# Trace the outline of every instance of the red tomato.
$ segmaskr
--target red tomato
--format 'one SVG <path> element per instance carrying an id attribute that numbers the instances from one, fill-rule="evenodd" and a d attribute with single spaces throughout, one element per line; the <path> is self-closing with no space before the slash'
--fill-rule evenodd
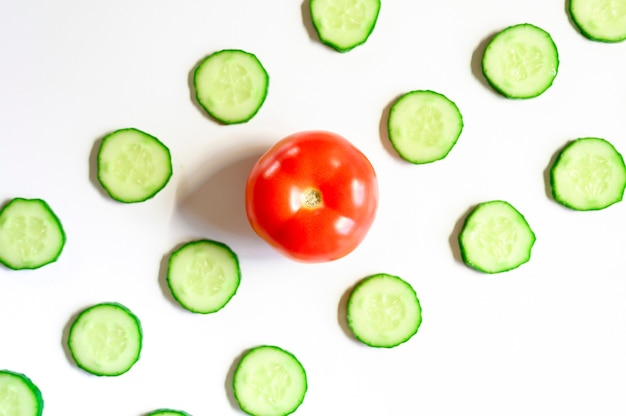
<path id="1" fill-rule="evenodd" d="M 246 190 L 246 209 L 249 222 L 256 233 L 279 251 L 296 260 L 307 262 L 320 262 L 338 259 L 353 251 L 364 238 L 373 223 L 378 203 L 378 186 L 375 172 L 369 160 L 345 138 L 333 133 L 321 131 L 298 132 L 285 138 L 271 148 L 257 161 L 248 178 Z"/>

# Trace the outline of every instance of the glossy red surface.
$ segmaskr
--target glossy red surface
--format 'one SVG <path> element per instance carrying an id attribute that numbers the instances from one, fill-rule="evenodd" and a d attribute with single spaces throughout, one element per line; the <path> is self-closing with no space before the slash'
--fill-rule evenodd
<path id="1" fill-rule="evenodd" d="M 321 131 L 311 131 L 293 134 L 278 142 L 259 159 L 249 175 L 246 191 L 246 210 L 250 224 L 258 235 L 284 254 L 299 261 L 314 262 L 330 261 L 343 257 L 355 249 L 365 237 L 373 222 L 378 204 L 378 187 L 375 171 L 368 159 L 346 139 L 334 133 Z"/>

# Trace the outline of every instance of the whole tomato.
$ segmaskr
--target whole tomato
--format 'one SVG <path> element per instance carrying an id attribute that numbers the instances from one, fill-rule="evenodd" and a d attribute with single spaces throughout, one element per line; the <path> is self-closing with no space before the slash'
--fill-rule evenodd
<path id="1" fill-rule="evenodd" d="M 346 139 L 334 133 L 322 131 L 307 131 L 293 134 L 281 140 L 260 157 L 249 174 L 246 190 L 246 209 L 248 220 L 256 233 L 279 251 L 293 259 L 305 262 L 321 262 L 339 259 L 354 250 L 365 237 L 373 222 L 378 204 L 378 188 L 376 174 L 369 160 L 353 145 Z"/>

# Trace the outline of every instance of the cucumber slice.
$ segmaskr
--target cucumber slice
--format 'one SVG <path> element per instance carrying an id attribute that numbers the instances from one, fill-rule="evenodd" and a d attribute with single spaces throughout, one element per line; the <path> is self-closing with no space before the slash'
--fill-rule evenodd
<path id="1" fill-rule="evenodd" d="M 310 10 L 312 22 L 320 40 L 324 44 L 340 52 L 346 52 L 366 42 L 373 30 L 377 21 L 381 5 L 380 0 L 310 0 Z"/>
<path id="2" fill-rule="evenodd" d="M 9 268 L 16 270 L 29 269 L 36 269 L 56 261 L 64 248 L 66 237 L 60 221 L 47 203 L 40 199 L 34 199 L 14 198 L 0 210 L 0 262 Z"/>
<path id="3" fill-rule="evenodd" d="M 293 413 L 303 402 L 307 389 L 307 378 L 304 368 L 300 362 L 293 354 L 275 346 L 263 345 L 254 348 L 245 353 L 235 369 L 233 383 L 234 395 L 242 411 L 253 416 L 284 416 Z"/>
<path id="4" fill-rule="evenodd" d="M 109 302 L 94 305 L 82 311 L 71 325 L 68 338 L 68 346 L 74 360 L 78 367 L 92 374 L 99 376 L 118 376 L 128 371 L 138 361 L 142 345 L 142 332 L 140 322 L 136 316 L 127 308 L 119 303 Z"/>
<path id="5" fill-rule="evenodd" d="M 366 277 L 355 286 L 350 295 L 347 304 L 347 323 L 352 332 L 358 340 L 367 345 L 373 347 L 391 348 L 406 342 L 417 333 L 422 321 L 422 310 L 415 291 L 409 283 L 397 276 L 381 273 Z"/>
<path id="6" fill-rule="evenodd" d="M 400 97 L 391 107 L 388 121 L 388 134 L 393 147 L 402 158 L 414 164 L 430 163 L 444 158 L 450 151 L 457 141 L 463 128 L 463 121 L 462 116 L 456 104 L 440 93 L 427 90 L 415 90 L 407 93 Z"/>
<path id="7" fill-rule="evenodd" d="M 459 236 L 460 249 L 464 262 L 469 266 L 479 271 L 487 273 L 499 273 L 514 269 L 529 261 L 532 248 L 536 239 L 535 235 L 523 215 L 508 202 L 497 200 L 482 203 L 473 209 L 466 219 Z"/>
<path id="8" fill-rule="evenodd" d="M 135 128 L 127 128 L 115 131 L 103 138 L 97 157 L 97 176 L 101 185 L 114 200 L 125 203 L 133 203 L 145 201 L 155 196 L 168 182 L 172 174 L 172 167 L 170 150 L 157 138 Z"/>
<path id="9" fill-rule="evenodd" d="M 265 100 L 268 93 L 269 77 L 264 67 L 254 54 L 240 50 L 226 49 L 214 53 L 205 58 L 197 67 L 194 72 L 193 83 L 197 102 L 213 119 L 224 124 L 235 124 L 247 122 L 257 114 Z"/>
<path id="10" fill-rule="evenodd" d="M 531 24 L 526 23 L 507 27 L 492 38 L 485 49 L 482 61 L 482 71 L 489 84 L 498 92 L 505 97 L 523 99 L 536 97 L 545 92 L 553 83 L 558 71 L 559 59 L 557 48 L 550 34 L 544 30 Z"/>
<path id="11" fill-rule="evenodd" d="M 186 309 L 192 312 L 206 314 L 215 312 L 223 308 L 235 294 L 239 286 L 241 274 L 237 255 L 224 243 L 210 240 L 198 240 L 187 243 L 171 254 L 168 265 L 167 283 L 174 298 Z"/>
<path id="12" fill-rule="evenodd" d="M 553 195 L 556 201 L 569 208 L 582 211 L 593 210 L 600 210 L 621 201 L 626 187 L 626 167 L 622 156 L 610 142 L 600 138 L 587 137 L 578 139 L 568 144 L 558 155 L 550 171 L 550 181 Z"/>
<path id="13" fill-rule="evenodd" d="M 610 43 L 620 42 L 626 40 L 626 0 L 570 0 L 569 5 L 569 13 L 574 23 L 582 34 L 589 39 L 596 41 Z"/>
<path id="14" fill-rule="evenodd" d="M 180 410 L 168 409 L 158 409 L 147 414 L 146 416 L 192 416 L 188 413 Z"/>
<path id="15" fill-rule="evenodd" d="M 40 389 L 29 379 L 26 375 L 8 370 L 0 370 L 0 415 L 5 416 L 42 416 L 44 404 Z"/>

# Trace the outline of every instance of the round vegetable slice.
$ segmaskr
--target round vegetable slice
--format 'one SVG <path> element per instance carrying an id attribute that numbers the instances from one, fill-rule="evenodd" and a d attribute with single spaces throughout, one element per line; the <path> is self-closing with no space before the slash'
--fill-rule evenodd
<path id="1" fill-rule="evenodd" d="M 190 414 L 184 411 L 171 409 L 158 409 L 147 414 L 147 416 L 191 416 Z"/>
<path id="2" fill-rule="evenodd" d="M 394 148 L 403 159 L 415 164 L 430 163 L 444 158 L 450 151 L 458 140 L 463 128 L 463 121 L 461 113 L 455 103 L 442 94 L 428 90 L 415 90 L 407 93 L 400 97 L 391 107 L 388 122 L 388 130 L 389 138 Z"/>
<path id="3" fill-rule="evenodd" d="M 529 261 L 532 248 L 536 239 L 535 235 L 523 215 L 506 201 L 495 200 L 482 203 L 475 207 L 466 219 L 459 236 L 460 249 L 464 262 L 469 266 L 477 270 L 487 273 L 498 273 L 514 269 Z"/>
<path id="4" fill-rule="evenodd" d="M 347 323 L 352 332 L 358 340 L 371 347 L 391 348 L 406 342 L 416 334 L 422 322 L 422 310 L 416 292 L 410 284 L 398 276 L 381 273 L 366 277 L 355 286 L 349 297 L 347 305 Z"/>
<path id="5" fill-rule="evenodd" d="M 601 138 L 587 137 L 578 139 L 568 144 L 559 154 L 550 171 L 550 179 L 553 195 L 556 201 L 569 208 L 582 211 L 603 209 L 622 200 L 626 185 L 626 167 L 622 156 L 611 143 Z"/>
<path id="6" fill-rule="evenodd" d="M 142 345 L 142 332 L 140 322 L 136 316 L 126 307 L 118 303 L 108 302 L 94 305 L 82 311 L 71 325 L 68 338 L 68 346 L 75 363 L 84 370 L 92 374 L 100 376 L 118 376 L 128 371 L 138 361 Z"/>
<path id="7" fill-rule="evenodd" d="M 224 49 L 208 56 L 196 67 L 193 77 L 193 83 L 197 102 L 212 118 L 224 124 L 235 124 L 247 122 L 257 114 L 265 100 L 268 92 L 269 76 L 263 65 L 254 54 L 242 50 L 232 49 Z"/>
<path id="8" fill-rule="evenodd" d="M 48 204 L 44 200 L 36 199 L 14 198 L 0 210 L 0 263 L 14 270 L 35 269 L 56 261 L 64 248 L 66 237 L 60 221 Z"/>
<path id="9" fill-rule="evenodd" d="M 122 203 L 133 203 L 145 201 L 155 196 L 168 182 L 172 174 L 172 167 L 170 151 L 163 143 L 153 136 L 134 128 L 128 128 L 115 131 L 104 137 L 100 146 L 97 157 L 97 173 L 99 182 L 112 198 Z"/>
<path id="10" fill-rule="evenodd" d="M 569 13 L 574 23 L 585 37 L 591 40 L 610 43 L 620 42 L 626 40 L 626 0 L 570 0 L 569 5 Z"/>
<path id="11" fill-rule="evenodd" d="M 206 314 L 215 312 L 223 308 L 235 294 L 239 286 L 241 274 L 237 255 L 225 243 L 209 240 L 198 240 L 187 243 L 175 251 L 170 257 L 168 264 L 167 282 L 173 296 L 184 308 L 192 312 Z"/>
<path id="12" fill-rule="evenodd" d="M 357 248 L 366 236 L 374 220 L 378 204 L 378 184 L 375 170 L 368 158 L 346 138 L 328 131 L 302 131 L 288 136 L 278 142 L 259 158 L 249 173 L 246 186 L 246 213 L 250 224 L 257 234 L 280 252 L 297 261 L 316 262 L 334 261 L 347 255 Z"/>
<path id="13" fill-rule="evenodd" d="M 366 42 L 374 29 L 379 13 L 381 4 L 380 0 L 310 0 L 310 9 L 312 22 L 321 42 L 340 52 L 346 52 Z"/>
<path id="14" fill-rule="evenodd" d="M 26 375 L 8 370 L 0 370 L 0 414 L 10 416 L 41 416 L 43 413 L 44 404 L 41 391 Z"/>
<path id="15" fill-rule="evenodd" d="M 536 97 L 545 92 L 553 83 L 558 71 L 559 59 L 557 48 L 550 34 L 544 30 L 532 24 L 525 23 L 507 27 L 492 38 L 485 49 L 482 61 L 482 71 L 489 84 L 498 92 L 505 97 L 523 99 Z"/>
<path id="16" fill-rule="evenodd" d="M 240 407 L 244 412 L 254 416 L 284 416 L 293 413 L 303 402 L 307 389 L 307 378 L 304 368 L 298 359 L 291 353 L 277 346 L 263 345 L 254 348 L 246 352 L 238 364 L 234 373 L 233 388 L 235 397 Z"/>

